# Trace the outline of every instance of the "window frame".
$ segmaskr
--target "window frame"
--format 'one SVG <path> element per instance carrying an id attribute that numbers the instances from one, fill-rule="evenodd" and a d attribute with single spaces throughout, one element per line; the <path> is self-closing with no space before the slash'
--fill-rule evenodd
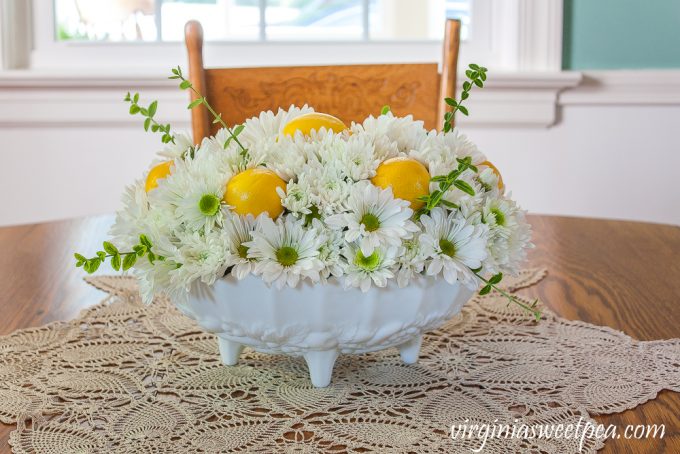
<path id="1" fill-rule="evenodd" d="M 563 0 L 475 0 L 472 6 L 472 21 L 469 40 L 461 43 L 461 64 L 467 64 L 473 60 L 498 71 L 557 71 L 561 70 L 562 18 Z M 354 41 L 233 41 L 207 42 L 204 49 L 206 65 L 215 67 L 382 63 L 441 61 L 441 40 L 359 40 Z M 55 40 L 54 5 L 52 1 L 38 0 L 9 0 L 17 9 L 33 9 L 32 34 L 34 47 L 30 53 L 30 69 L 45 71 L 79 71 L 85 73 L 129 71 L 132 66 L 136 72 L 158 72 L 159 67 L 173 66 L 186 60 L 184 44 L 176 42 L 130 42 L 110 43 Z M 8 30 L 3 26 L 2 37 L 6 40 Z"/>

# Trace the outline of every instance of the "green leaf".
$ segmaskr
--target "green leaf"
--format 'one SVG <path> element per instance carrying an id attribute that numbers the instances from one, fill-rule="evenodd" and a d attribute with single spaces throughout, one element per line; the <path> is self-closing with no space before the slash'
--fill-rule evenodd
<path id="1" fill-rule="evenodd" d="M 430 199 L 429 195 L 418 196 L 417 199 L 419 201 L 428 202 Z"/>
<path id="2" fill-rule="evenodd" d="M 503 275 L 502 273 L 498 273 L 490 278 L 489 281 L 490 284 L 495 284 L 493 285 L 500 283 L 503 277 Z"/>
<path id="3" fill-rule="evenodd" d="M 475 85 L 476 85 L 481 88 L 483 87 L 483 81 L 479 79 L 474 79 L 473 81 Z"/>
<path id="4" fill-rule="evenodd" d="M 148 110 L 148 115 L 149 117 L 153 117 L 155 115 L 157 108 L 157 104 L 158 104 L 156 100 L 155 100 L 149 105 Z"/>
<path id="5" fill-rule="evenodd" d="M 391 109 L 389 105 L 384 105 L 381 110 L 381 115 L 385 115 L 390 112 L 391 112 Z"/>
<path id="6" fill-rule="evenodd" d="M 457 101 L 451 98 L 445 98 L 445 100 L 446 104 L 447 104 L 454 107 L 458 105 Z"/>
<path id="7" fill-rule="evenodd" d="M 152 132 L 157 132 L 160 128 L 160 126 L 156 124 L 152 124 L 151 127 Z"/>
<path id="8" fill-rule="evenodd" d="M 480 267 L 472 269 L 471 270 L 472 272 L 476 274 L 480 272 L 482 270 L 482 266 L 480 266 Z"/>
<path id="9" fill-rule="evenodd" d="M 135 93 L 133 99 L 133 101 L 135 104 L 138 103 L 139 99 L 139 93 Z"/>
<path id="10" fill-rule="evenodd" d="M 465 107 L 461 105 L 459 105 L 458 108 L 459 111 L 463 114 L 467 116 L 469 115 L 468 109 Z"/>
<path id="11" fill-rule="evenodd" d="M 468 99 L 469 95 L 469 92 L 462 92 L 461 95 L 461 100 L 465 100 Z"/>
<path id="12" fill-rule="evenodd" d="M 145 234 L 141 234 L 139 238 L 140 240 L 140 244 L 144 245 L 145 246 L 149 249 L 152 247 L 152 243 L 151 242 Z"/>
<path id="13" fill-rule="evenodd" d="M 187 80 L 184 80 L 180 83 L 179 88 L 183 90 L 185 90 L 192 86 L 191 82 Z"/>
<path id="14" fill-rule="evenodd" d="M 96 272 L 99 267 L 100 267 L 101 261 L 98 257 L 89 260 L 89 266 L 87 270 L 86 271 L 91 274 L 92 273 Z"/>
<path id="15" fill-rule="evenodd" d="M 473 188 L 466 182 L 462 180 L 455 180 L 453 184 L 457 188 L 466 193 L 472 196 L 474 196 L 475 192 Z"/>
<path id="16" fill-rule="evenodd" d="M 132 104 L 129 109 L 129 113 L 132 115 L 134 115 L 140 112 L 140 108 L 138 105 L 134 104 Z"/>
<path id="17" fill-rule="evenodd" d="M 430 181 L 435 182 L 447 181 L 447 177 L 443 175 L 439 175 L 439 176 L 432 177 Z"/>
<path id="18" fill-rule="evenodd" d="M 111 264 L 112 268 L 116 271 L 119 271 L 121 266 L 121 256 L 117 254 L 111 258 Z"/>
<path id="19" fill-rule="evenodd" d="M 77 261 L 81 261 L 83 262 L 87 261 L 87 258 L 82 255 L 78 253 L 74 253 L 74 256 Z"/>
<path id="20" fill-rule="evenodd" d="M 466 80 L 463 84 L 463 87 L 464 91 L 469 91 L 471 88 L 471 82 L 467 81 Z"/>
<path id="21" fill-rule="evenodd" d="M 118 254 L 118 250 L 115 245 L 107 241 L 103 241 L 103 247 L 105 251 L 109 254 L 113 255 Z"/>
<path id="22" fill-rule="evenodd" d="M 467 70 L 466 69 L 465 74 L 469 79 L 473 79 L 474 78 L 473 76 L 474 72 L 471 70 Z"/>
<path id="23" fill-rule="evenodd" d="M 480 72 L 480 77 L 482 81 L 486 81 L 487 77 L 486 73 L 484 72 Z"/>
<path id="24" fill-rule="evenodd" d="M 491 289 L 492 289 L 490 285 L 486 285 L 479 291 L 479 295 L 485 295 L 489 293 L 490 293 Z"/>
<path id="25" fill-rule="evenodd" d="M 197 106 L 201 104 L 203 102 L 203 98 L 197 98 L 197 99 L 193 101 L 188 105 L 187 109 L 192 109 Z"/>
<path id="26" fill-rule="evenodd" d="M 101 261 L 105 261 L 107 255 L 105 251 L 97 251 L 96 255 Z"/>
<path id="27" fill-rule="evenodd" d="M 244 130 L 245 126 L 246 125 L 242 124 L 237 126 L 236 126 L 233 132 L 232 136 L 235 137 L 236 137 Z"/>
<path id="28" fill-rule="evenodd" d="M 171 71 L 174 75 L 179 75 L 179 73 L 177 69 L 176 68 L 172 68 Z"/>
<path id="29" fill-rule="evenodd" d="M 127 92 L 126 97 L 125 95 L 124 101 L 128 102 L 131 101 L 130 92 Z"/>
<path id="30" fill-rule="evenodd" d="M 148 110 L 146 108 L 140 107 L 140 113 L 144 116 L 148 116 Z"/>
<path id="31" fill-rule="evenodd" d="M 135 254 L 127 254 L 123 260 L 122 269 L 125 271 L 129 269 L 135 264 L 137 259 L 137 255 Z"/>
<path id="32" fill-rule="evenodd" d="M 148 131 L 151 124 L 151 118 L 146 118 L 144 122 L 144 130 L 147 131 Z"/>
<path id="33" fill-rule="evenodd" d="M 439 202 L 443 205 L 449 208 L 454 209 L 458 209 L 459 207 L 458 205 L 454 203 L 444 199 L 443 199 Z"/>
<path id="34" fill-rule="evenodd" d="M 473 70 L 478 70 L 481 68 L 476 64 L 473 63 L 469 65 L 469 68 Z"/>
<path id="35" fill-rule="evenodd" d="M 443 130 L 445 132 L 449 132 L 453 129 L 452 128 L 451 124 L 447 122 L 448 123 L 445 123 Z"/>

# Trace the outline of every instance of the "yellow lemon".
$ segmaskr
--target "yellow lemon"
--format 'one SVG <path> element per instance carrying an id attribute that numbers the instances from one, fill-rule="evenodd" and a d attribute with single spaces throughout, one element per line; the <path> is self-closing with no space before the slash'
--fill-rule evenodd
<path id="1" fill-rule="evenodd" d="M 412 210 L 418 210 L 425 204 L 417 198 L 429 194 L 430 174 L 423 164 L 412 158 L 400 157 L 389 159 L 378 166 L 376 174 L 371 180 L 373 184 L 384 189 L 391 187 L 395 198 L 403 199 L 410 202 Z"/>
<path id="2" fill-rule="evenodd" d="M 146 192 L 150 191 L 158 186 L 158 180 L 166 178 L 171 172 L 171 169 L 173 165 L 173 161 L 165 161 L 155 166 L 150 170 L 146 180 L 145 187 Z"/>
<path id="3" fill-rule="evenodd" d="M 294 136 L 295 132 L 299 131 L 304 135 L 309 135 L 312 130 L 319 130 L 323 127 L 336 133 L 342 132 L 347 129 L 346 125 L 339 119 L 331 115 L 317 112 L 313 112 L 311 113 L 303 114 L 287 123 L 284 127 L 282 133 L 284 135 Z"/>
<path id="4" fill-rule="evenodd" d="M 250 214 L 256 217 L 265 211 L 273 219 L 277 218 L 283 211 L 280 197 L 276 189 L 281 188 L 285 192 L 286 182 L 271 170 L 263 168 L 252 168 L 239 173 L 228 181 L 223 199 L 237 214 L 244 215 Z"/>
<path id="5" fill-rule="evenodd" d="M 501 191 L 504 187 L 504 185 L 502 177 L 498 169 L 489 161 L 485 161 L 481 163 L 480 162 L 479 166 L 486 166 L 490 168 L 496 175 L 498 178 L 498 187 Z"/>

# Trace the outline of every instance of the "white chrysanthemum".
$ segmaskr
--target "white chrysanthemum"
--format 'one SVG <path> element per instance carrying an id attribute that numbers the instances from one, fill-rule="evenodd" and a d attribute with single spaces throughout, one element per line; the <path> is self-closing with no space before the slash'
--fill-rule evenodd
<path id="1" fill-rule="evenodd" d="M 486 168 L 480 169 L 477 175 L 477 179 L 482 189 L 486 192 L 485 196 L 496 197 L 501 196 L 502 192 L 498 187 L 499 183 L 499 177 L 491 168 L 487 167 Z"/>
<path id="2" fill-rule="evenodd" d="M 344 284 L 346 288 L 351 287 L 358 287 L 364 292 L 368 291 L 373 283 L 378 287 L 383 287 L 387 286 L 388 280 L 393 278 L 394 274 L 392 270 L 396 262 L 396 258 L 401 248 L 391 246 L 383 248 L 375 248 L 370 255 L 364 255 L 356 243 L 349 243 L 342 249 L 342 254 L 346 261 L 344 277 Z"/>
<path id="3" fill-rule="evenodd" d="M 320 276 L 323 284 L 332 276 L 337 278 L 343 275 L 344 271 L 344 260 L 341 255 L 341 251 L 344 244 L 341 233 L 335 230 L 329 228 L 317 219 L 312 219 L 311 228 L 316 229 L 325 240 L 319 249 L 319 258 L 325 267 L 321 270 Z"/>
<path id="4" fill-rule="evenodd" d="M 297 182 L 293 181 L 288 182 L 285 192 L 280 188 L 276 188 L 277 192 L 281 198 L 283 206 L 292 213 L 298 217 L 305 215 L 310 214 L 313 206 L 312 197 L 312 192 L 309 179 L 306 174 L 302 173 Z"/>
<path id="5" fill-rule="evenodd" d="M 307 155 L 310 145 L 302 135 L 297 134 L 294 138 L 290 136 L 273 136 L 266 140 L 262 140 L 257 148 L 252 151 L 259 157 L 257 159 L 284 180 L 289 181 L 297 176 L 303 169 L 307 161 Z"/>
<path id="6" fill-rule="evenodd" d="M 139 180 L 133 185 L 127 187 L 123 193 L 122 202 L 123 208 L 116 213 L 115 221 L 109 232 L 113 242 L 123 249 L 128 250 L 139 241 L 139 235 L 145 232 L 148 220 L 149 206 L 147 194 L 143 180 Z"/>
<path id="7" fill-rule="evenodd" d="M 471 195 L 453 186 L 443 195 L 443 199 L 456 205 L 460 205 L 464 202 L 480 203 L 484 195 L 484 188 L 477 178 L 477 174 L 473 170 L 467 169 L 457 178 L 468 184 L 474 191 L 474 195 Z M 448 167 L 440 163 L 438 164 L 432 163 L 430 167 L 431 174 L 435 176 L 443 175 L 447 175 L 450 171 Z M 439 189 L 439 182 L 430 182 L 430 193 Z"/>
<path id="8" fill-rule="evenodd" d="M 218 170 L 223 173 L 234 174 L 249 168 L 258 167 L 261 163 L 258 159 L 257 154 L 248 152 L 247 155 L 235 140 L 230 140 L 230 136 L 226 129 L 221 128 L 214 137 L 210 137 L 204 138 L 200 145 L 200 150 L 202 154 L 211 155 Z"/>
<path id="9" fill-rule="evenodd" d="M 375 176 L 376 170 L 381 161 L 375 154 L 375 146 L 371 139 L 365 134 L 354 134 L 346 138 L 340 135 L 335 135 L 333 143 L 328 145 L 318 152 L 320 161 L 325 166 L 331 166 L 335 167 L 346 177 L 354 181 L 369 179 Z"/>
<path id="10" fill-rule="evenodd" d="M 175 159 L 184 157 L 185 153 L 193 148 L 194 144 L 190 136 L 187 133 L 181 132 L 174 135 L 174 143 L 170 142 L 157 154 L 171 159 Z"/>
<path id="11" fill-rule="evenodd" d="M 375 154 L 382 160 L 397 156 L 401 153 L 407 153 L 412 150 L 418 148 L 427 135 L 422 121 L 414 121 L 411 115 L 404 117 L 395 117 L 390 111 L 387 114 L 376 117 L 370 116 L 360 125 L 356 124 L 352 125 L 353 132 L 360 134 L 364 134 L 372 140 L 375 146 Z"/>
<path id="12" fill-rule="evenodd" d="M 501 272 L 514 274 L 521 262 L 525 260 L 527 249 L 533 247 L 531 243 L 531 226 L 525 221 L 525 212 L 521 210 L 513 200 L 502 198 L 488 198 L 482 209 L 482 219 L 485 225 L 489 227 L 488 259 L 485 263 L 486 270 L 493 273 Z"/>
<path id="13" fill-rule="evenodd" d="M 409 239 L 418 228 L 410 219 L 413 213 L 409 206 L 409 202 L 393 197 L 391 188 L 381 189 L 367 182 L 359 182 L 354 185 L 347 202 L 348 212 L 330 216 L 326 219 L 326 223 L 333 228 L 340 230 L 345 229 L 344 237 L 347 242 L 358 242 L 362 252 L 365 256 L 370 256 L 375 248 L 382 246 L 400 246 L 403 239 Z"/>
<path id="14" fill-rule="evenodd" d="M 219 231 L 195 232 L 197 231 L 178 234 L 179 245 L 175 256 L 165 257 L 178 265 L 174 270 L 170 271 L 170 282 L 172 287 L 189 291 L 194 281 L 200 281 L 208 285 L 212 285 L 218 277 L 223 276 L 227 266 L 225 261 L 228 253 L 228 243 L 225 236 Z"/>
<path id="15" fill-rule="evenodd" d="M 228 213 L 224 222 L 224 229 L 223 233 L 226 238 L 227 250 L 226 265 L 231 267 L 231 275 L 241 280 L 253 271 L 254 267 L 254 263 L 253 259 L 248 257 L 248 247 L 244 244 L 252 240 L 252 233 L 256 225 L 256 219 L 251 215 L 242 216 L 232 213 Z M 267 216 L 265 213 L 260 216 Z"/>
<path id="16" fill-rule="evenodd" d="M 314 109 L 306 105 L 301 108 L 292 105 L 286 110 L 279 108 L 275 115 L 272 111 L 261 112 L 259 116 L 250 118 L 245 121 L 243 130 L 239 136 L 239 140 L 248 148 L 253 148 L 262 142 L 278 136 L 282 131 L 285 125 L 293 119 L 304 114 L 314 112 Z"/>
<path id="17" fill-rule="evenodd" d="M 447 215 L 446 211 L 440 208 L 435 208 L 427 215 L 422 215 L 421 220 L 425 230 L 420 237 L 425 253 L 430 259 L 426 273 L 435 276 L 442 272 L 446 281 L 452 284 L 458 281 L 472 288 L 477 287 L 477 281 L 471 270 L 479 268 L 487 257 L 487 229 L 482 225 L 472 225 L 458 212 L 453 212 Z"/>
<path id="18" fill-rule="evenodd" d="M 265 216 L 259 218 L 257 227 L 253 232 L 251 241 L 244 244 L 248 248 L 248 257 L 257 261 L 254 268 L 255 274 L 261 275 L 266 282 L 280 288 L 286 285 L 294 288 L 301 279 L 307 278 L 314 282 L 318 282 L 320 278 L 319 274 L 325 265 L 319 258 L 319 249 L 326 239 L 317 230 L 303 228 L 304 221 L 289 215 L 281 217 L 275 222 Z"/>
<path id="19" fill-rule="evenodd" d="M 189 230 L 209 229 L 216 225 L 220 225 L 227 209 L 222 200 L 227 183 L 231 175 L 221 170 L 216 161 L 216 155 L 205 153 L 198 149 L 194 160 L 176 161 L 172 174 L 165 179 L 150 195 L 152 202 L 157 201 L 173 208 L 176 216 Z"/>
<path id="20" fill-rule="evenodd" d="M 405 240 L 402 244 L 401 253 L 397 260 L 397 284 L 402 288 L 407 286 L 411 281 L 416 279 L 420 276 L 424 269 L 426 257 L 421 239 L 417 237 L 409 240 Z"/>
<path id="21" fill-rule="evenodd" d="M 414 147 L 408 155 L 418 160 L 430 169 L 431 176 L 446 174 L 458 167 L 457 158 L 471 157 L 473 165 L 479 164 L 486 160 L 484 154 L 480 152 L 476 145 L 456 129 L 446 133 L 433 131 L 428 133 L 426 138 L 422 140 L 418 147 Z M 433 170 L 434 166 L 436 169 L 437 174 Z"/>

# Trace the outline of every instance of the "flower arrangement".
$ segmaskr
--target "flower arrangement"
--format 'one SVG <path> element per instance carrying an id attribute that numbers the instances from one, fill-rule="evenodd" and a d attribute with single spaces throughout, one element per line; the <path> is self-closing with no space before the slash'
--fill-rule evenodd
<path id="1" fill-rule="evenodd" d="M 112 237 L 94 257 L 75 254 L 76 264 L 91 274 L 107 259 L 115 270 L 134 269 L 144 301 L 150 302 L 156 293 L 164 293 L 181 304 L 196 281 L 210 285 L 228 273 L 240 279 L 252 274 L 277 287 L 335 282 L 367 292 L 372 286 L 385 287 L 392 281 L 401 288 L 421 279 L 441 279 L 475 288 L 482 284 L 481 294 L 497 289 L 504 273 L 515 273 L 530 244 L 531 230 L 524 213 L 506 192 L 499 172 L 475 145 L 451 125 L 455 112 L 469 114 L 464 104 L 473 86 L 484 87 L 486 68 L 471 64 L 459 100 L 445 99 L 450 106 L 442 132 L 428 131 L 410 116 L 396 117 L 386 105 L 378 115 L 347 126 L 336 118 L 304 106 L 263 113 L 231 129 L 184 76 L 178 66 L 169 78 L 178 80 L 182 89 L 194 91 L 196 98 L 188 108 L 205 105 L 223 129 L 196 146 L 187 135 L 171 133 L 170 126 L 156 122 L 157 102 L 141 107 L 138 94 L 127 95 L 131 113 L 144 116 L 144 129 L 160 133 L 165 148 L 145 177 L 128 188 L 110 233 Z M 510 300 L 539 316 L 536 308 L 506 294 Z"/>

